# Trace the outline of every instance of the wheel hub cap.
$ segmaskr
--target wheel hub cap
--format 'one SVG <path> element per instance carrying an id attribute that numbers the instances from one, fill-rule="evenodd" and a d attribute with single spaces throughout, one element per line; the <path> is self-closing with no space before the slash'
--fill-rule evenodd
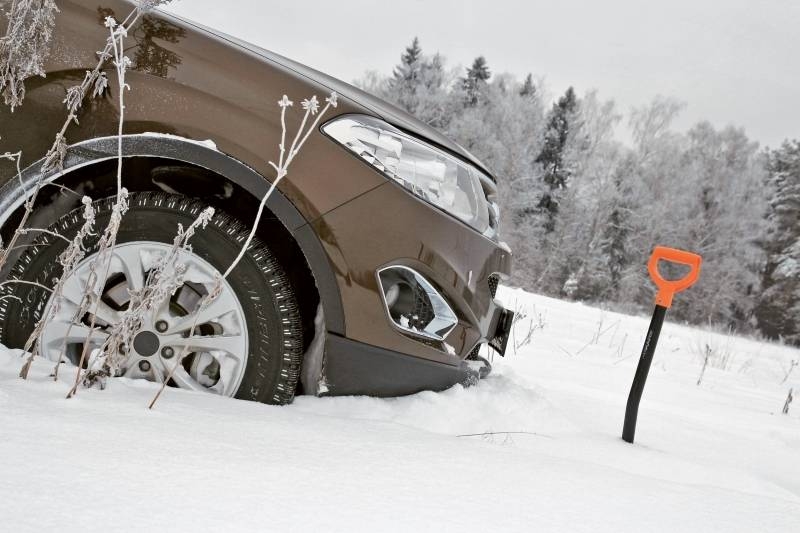
<path id="1" fill-rule="evenodd" d="M 123 347 L 118 354 L 124 363 L 121 373 L 127 377 L 162 382 L 171 374 L 168 385 L 233 397 L 240 386 L 245 370 L 249 345 L 246 320 L 241 304 L 228 282 L 224 280 L 220 295 L 205 307 L 199 304 L 213 288 L 220 272 L 194 252 L 183 251 L 177 262 L 186 267 L 182 285 L 157 309 L 145 309 L 140 330 L 134 336 L 130 347 Z M 64 282 L 63 297 L 58 303 L 54 318 L 43 328 L 40 346 L 42 355 L 54 361 L 65 359 L 78 364 L 93 321 L 95 326 L 87 353 L 102 347 L 114 325 L 119 323 L 131 300 L 131 294 L 144 289 L 150 271 L 172 250 L 170 245 L 154 242 L 140 241 L 121 244 L 115 247 L 108 263 L 100 266 L 98 272 L 109 271 L 104 285 L 97 284 L 89 296 L 88 312 L 74 321 L 86 293 L 94 256 L 87 257 Z M 56 303 L 50 298 L 48 309 Z"/>
<path id="2" fill-rule="evenodd" d="M 144 357 L 150 357 L 158 351 L 160 347 L 160 342 L 158 337 L 155 333 L 148 331 L 143 331 L 136 335 L 133 342 L 134 350 L 140 355 Z"/>

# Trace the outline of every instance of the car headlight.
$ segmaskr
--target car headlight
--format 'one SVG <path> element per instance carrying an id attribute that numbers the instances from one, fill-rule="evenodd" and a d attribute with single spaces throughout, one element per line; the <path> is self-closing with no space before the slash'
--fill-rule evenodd
<path id="1" fill-rule="evenodd" d="M 463 221 L 481 233 L 493 232 L 497 214 L 496 206 L 489 204 L 482 182 L 491 181 L 478 170 L 443 151 L 409 135 L 376 118 L 360 115 L 345 115 L 326 124 L 322 129 L 329 136 L 368 162 L 384 174 L 426 201 Z"/>

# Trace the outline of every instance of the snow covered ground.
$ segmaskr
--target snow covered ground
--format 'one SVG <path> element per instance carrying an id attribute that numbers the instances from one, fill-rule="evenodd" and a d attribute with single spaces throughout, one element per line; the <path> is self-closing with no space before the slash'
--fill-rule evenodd
<path id="1" fill-rule="evenodd" d="M 500 291 L 507 305 L 527 310 L 543 328 L 534 330 L 531 343 L 495 362 L 495 372 L 476 387 L 395 399 L 301 397 L 290 407 L 272 407 L 170 389 L 152 413 L 145 408 L 155 389 L 151 383 L 116 380 L 104 391 L 83 389 L 74 400 L 64 400 L 68 384 L 47 379 L 50 365 L 39 361 L 27 383 L 16 378 L 21 362 L 17 354 L 0 351 L 0 451 L 5 460 L 0 472 L 0 531 L 184 530 L 189 531 L 582 531 L 619 533 L 626 531 L 800 531 L 800 400 L 788 417 L 780 413 L 790 385 L 800 391 L 800 368 L 783 384 L 784 371 L 800 351 L 670 324 L 665 327 L 643 399 L 635 446 L 620 440 L 625 402 L 648 321 L 512 290 Z M 696 385 L 706 343 L 718 357 L 729 356 L 726 369 L 708 367 L 701 385 Z M 518 344 L 530 328 L 523 320 L 516 332 Z M 460 435 L 505 431 L 516 433 L 475 436 Z"/>

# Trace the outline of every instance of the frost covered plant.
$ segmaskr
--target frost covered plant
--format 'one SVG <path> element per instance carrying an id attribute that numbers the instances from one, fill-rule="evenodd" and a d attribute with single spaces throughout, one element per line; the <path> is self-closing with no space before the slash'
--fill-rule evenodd
<path id="1" fill-rule="evenodd" d="M 19 228 L 14 234 L 8 244 L 4 246 L 0 240 L 0 271 L 2 271 L 7 261 L 9 254 L 13 250 L 20 233 Z M 15 163 L 17 177 L 22 185 L 21 166 L 21 162 L 22 152 L 5 152 L 0 155 L 0 160 L 8 160 Z M 25 209 L 21 223 L 19 227 L 23 228 L 32 211 L 32 202 L 26 202 Z"/>
<path id="2" fill-rule="evenodd" d="M 214 209 L 210 207 L 204 210 L 185 230 L 181 224 L 170 251 L 159 258 L 149 273 L 143 288 L 139 292 L 130 291 L 131 299 L 119 322 L 112 327 L 108 339 L 98 351 L 83 379 L 84 385 L 89 386 L 100 383 L 101 389 L 106 378 L 120 375 L 124 369 L 124 364 L 127 358 L 126 351 L 141 328 L 146 314 L 160 308 L 183 284 L 187 267 L 181 260 L 183 253 L 190 251 L 190 240 L 198 229 L 204 229 L 214 216 Z"/>
<path id="3" fill-rule="evenodd" d="M 5 36 L 0 39 L 0 88 L 6 104 L 13 110 L 22 104 L 25 96 L 25 80 L 33 76 L 44 76 L 43 64 L 49 53 L 55 22 L 55 15 L 59 10 L 54 0 L 11 0 L 11 6 L 7 13 L 9 22 Z M 97 68 L 87 72 L 87 76 L 82 84 L 68 89 L 66 102 L 69 109 L 76 112 L 90 87 L 95 94 L 102 93 L 106 75 Z M 130 27 L 141 15 L 172 0 L 139 0 L 131 14 L 121 23 L 125 27 Z M 104 51 L 99 52 L 100 66 L 109 58 L 110 49 L 108 45 Z M 0 8 L 4 7 L 4 2 L 0 2 Z"/>
<path id="4" fill-rule="evenodd" d="M 67 109 L 67 116 L 60 130 L 56 133 L 54 141 L 44 158 L 40 174 L 40 178 L 30 192 L 26 191 L 25 211 L 16 231 L 5 247 L 0 246 L 0 271 L 7 262 L 10 252 L 14 250 L 18 238 L 27 231 L 26 226 L 44 182 L 44 176 L 50 172 L 62 170 L 68 147 L 66 132 L 72 123 L 77 123 L 79 111 L 86 96 L 91 92 L 92 97 L 101 96 L 107 88 L 108 78 L 102 69 L 108 59 L 114 57 L 113 32 L 107 40 L 105 47 L 98 54 L 98 63 L 92 71 L 87 71 L 83 82 L 79 85 L 68 88 L 64 102 Z M 21 105 L 24 94 L 24 85 L 18 75 L 11 80 L 11 73 L 27 70 L 18 62 L 27 61 L 33 56 L 19 55 L 18 50 L 23 49 L 31 51 L 36 47 L 19 42 L 13 51 L 10 42 L 17 38 L 24 39 L 31 35 L 36 35 L 36 28 L 41 26 L 42 18 L 46 18 L 48 12 L 45 7 L 53 2 L 46 0 L 37 2 L 43 6 L 38 10 L 36 18 L 31 14 L 36 2 L 31 1 L 21 2 L 14 0 L 9 17 L 9 27 L 6 35 L 0 42 L 0 91 L 10 91 L 13 83 L 15 97 L 11 102 L 7 97 L 5 102 L 13 107 Z M 15 161 L 17 168 L 17 176 L 23 189 L 22 174 L 20 166 L 22 152 L 0 154 L 0 158 Z M 139 8 L 130 13 L 122 25 L 126 28 L 135 23 L 139 15 Z M 38 56 L 42 62 L 47 50 L 40 45 Z M 41 63 L 36 72 L 41 74 Z M 117 33 L 122 35 L 122 30 L 118 29 Z M 51 25 L 47 34 L 53 30 Z"/>
<path id="5" fill-rule="evenodd" d="M 44 76 L 43 63 L 48 54 L 55 21 L 55 15 L 58 10 L 54 0 L 12 0 L 8 16 L 9 21 L 5 36 L 0 39 L 0 91 L 3 95 L 5 103 L 13 110 L 22 104 L 25 94 L 25 80 L 33 76 Z"/>
<path id="6" fill-rule="evenodd" d="M 24 349 L 29 355 L 20 372 L 20 377 L 26 379 L 31 365 L 37 352 L 37 344 L 45 325 L 59 312 L 63 297 L 63 288 L 65 280 L 71 276 L 85 256 L 86 250 L 84 244 L 85 239 L 91 235 L 95 222 L 95 210 L 91 198 L 85 195 L 82 199 L 83 209 L 82 217 L 84 221 L 83 225 L 64 251 L 59 257 L 59 262 L 63 270 L 62 276 L 58 279 L 52 291 L 51 304 L 34 329 L 26 343 Z M 54 373 L 57 377 L 58 361 Z"/>
<path id="7" fill-rule="evenodd" d="M 271 160 L 269 164 L 276 170 L 276 177 L 262 199 L 251 231 L 244 245 L 235 259 L 223 275 L 226 279 L 241 260 L 254 237 L 262 217 L 267 201 L 283 178 L 287 175 L 289 167 L 313 131 L 317 129 L 321 119 L 331 107 L 336 108 L 338 104 L 338 94 L 334 92 L 325 99 L 326 104 L 320 113 L 319 104 L 316 95 L 303 101 L 301 105 L 305 112 L 297 132 L 287 152 L 286 145 L 287 128 L 286 123 L 286 113 L 288 108 L 293 106 L 293 102 L 285 94 L 277 104 L 281 109 L 281 122 L 282 130 L 281 141 L 279 145 L 279 159 L 277 164 Z M 309 117 L 316 117 L 309 127 Z"/>
<path id="8" fill-rule="evenodd" d="M 95 98 L 103 95 L 107 89 L 109 81 L 106 73 L 102 70 L 109 60 L 113 60 L 113 65 L 117 73 L 120 87 L 130 88 L 124 81 L 125 70 L 130 66 L 130 60 L 124 55 L 122 46 L 128 30 L 137 22 L 141 14 L 153 8 L 141 5 L 153 3 L 140 2 L 138 7 L 131 12 L 121 23 L 110 17 L 105 18 L 105 26 L 110 29 L 109 36 L 103 49 L 97 53 L 98 61 L 95 67 L 90 71 L 86 71 L 83 81 L 79 84 L 68 88 L 63 102 L 67 109 L 68 115 L 60 131 L 57 133 L 53 144 L 46 154 L 42 169 L 42 175 L 54 170 L 61 170 L 67 153 L 67 141 L 66 134 L 67 130 L 72 123 L 78 123 L 78 116 L 83 103 L 88 95 Z M 119 97 L 121 106 L 123 103 L 122 88 Z M 167 2 L 162 0 L 155 5 L 160 5 Z M 124 117 L 120 118 L 120 125 L 124 121 Z M 124 113 L 122 106 L 119 113 Z"/>
<path id="9" fill-rule="evenodd" d="M 140 0 L 133 11 L 120 23 L 110 16 L 104 20 L 109 33 L 104 49 L 98 52 L 98 62 L 93 70 L 87 71 L 81 83 L 67 89 L 64 101 L 68 114 L 50 149 L 45 156 L 38 181 L 31 194 L 26 194 L 25 213 L 8 246 L 0 246 L 0 269 L 4 265 L 19 236 L 32 232 L 47 232 L 25 227 L 47 173 L 62 170 L 68 149 L 66 132 L 70 125 L 78 122 L 78 115 L 86 96 L 99 97 L 107 90 L 109 79 L 102 69 L 110 61 L 116 71 L 119 93 L 117 193 L 108 224 L 99 240 L 97 253 L 91 264 L 83 298 L 74 316 L 70 327 L 74 326 L 88 312 L 96 318 L 97 288 L 102 287 L 107 277 L 121 222 L 128 209 L 128 194 L 122 183 L 122 135 L 124 120 L 124 92 L 130 88 L 125 81 L 125 75 L 132 62 L 124 53 L 124 43 L 128 30 L 142 14 L 168 2 L 170 0 Z M 24 80 L 33 75 L 44 75 L 43 65 L 52 35 L 56 8 L 54 0 L 13 0 L 8 14 L 9 24 L 6 35 L 0 41 L 0 89 L 12 110 L 22 104 L 25 93 Z M 213 215 L 213 210 L 204 213 L 185 231 L 180 227 L 172 253 L 163 265 L 156 267 L 142 294 L 136 294 L 130 310 L 109 338 L 118 345 L 122 345 L 141 321 L 137 312 L 166 298 L 180 285 L 185 268 L 176 261 L 198 226 L 204 227 Z M 59 259 L 64 271 L 53 289 L 27 281 L 51 292 L 51 306 L 37 325 L 25 346 L 30 354 L 19 375 L 26 378 L 44 326 L 59 309 L 64 280 L 69 278 L 86 253 L 83 243 L 95 224 L 95 212 L 89 197 L 84 197 L 84 224 Z M 95 328 L 95 318 L 93 318 L 80 360 L 74 386 L 68 396 L 75 393 Z M 0 154 L 0 158 L 16 161 L 18 176 L 23 187 L 20 165 L 21 154 Z M 65 344 L 53 374 L 57 377 L 59 365 L 64 356 Z M 103 365 L 113 370 L 115 361 L 105 361 Z M 2 283 L 22 283 L 19 279 Z M 52 235 L 67 240 L 62 235 Z M 1 9 L 6 2 L 0 2 Z"/>
<path id="10" fill-rule="evenodd" d="M 79 308 L 80 313 L 88 302 L 92 316 L 87 339 L 84 344 L 77 370 L 74 384 L 67 397 L 74 396 L 81 379 L 82 368 L 87 359 L 92 337 L 95 331 L 97 310 L 100 299 L 95 293 L 96 289 L 103 287 L 108 277 L 112 257 L 122 219 L 128 209 L 128 191 L 122 185 L 122 132 L 124 121 L 124 99 L 125 89 L 129 88 L 125 81 L 125 74 L 131 63 L 124 53 L 124 40 L 127 35 L 127 25 L 118 23 L 113 17 L 106 17 L 105 26 L 110 30 L 105 50 L 101 54 L 99 66 L 107 59 L 112 59 L 117 75 L 119 94 L 117 189 L 116 200 L 112 208 L 109 222 L 99 243 L 98 251 L 90 266 L 90 278 L 85 289 L 84 300 Z M 73 320 L 73 324 L 84 315 L 76 314 Z M 128 16 L 134 20 L 138 17 L 138 11 Z M 94 298 L 94 303 L 86 300 L 90 295 Z"/>
<path id="11" fill-rule="evenodd" d="M 12 252 L 17 249 L 17 242 L 21 236 L 36 230 L 26 228 L 26 225 L 33 211 L 34 204 L 40 190 L 43 182 L 39 180 L 30 195 L 26 194 L 26 199 L 23 206 L 24 210 L 19 224 L 8 243 L 4 246 L 0 241 L 0 272 L 4 269 Z M 20 185 L 24 189 L 24 184 L 22 179 L 21 162 L 22 152 L 17 152 L 13 153 L 7 152 L 0 155 L 0 160 L 4 159 L 14 161 L 16 168 L 16 175 Z M 8 280 L 3 282 L 0 286 L 5 286 L 16 283 L 24 283 L 20 280 Z M 0 297 L 1 300 L 12 296 L 6 294 Z M 43 287 L 48 290 L 49 288 Z"/>
<path id="12" fill-rule="evenodd" d="M 118 192 L 116 201 L 112 207 L 109 222 L 100 238 L 96 255 L 89 265 L 90 273 L 86 285 L 82 302 L 73 318 L 71 325 L 75 325 L 88 310 L 92 309 L 92 317 L 89 328 L 89 332 L 83 348 L 77 370 L 74 384 L 67 396 L 68 398 L 74 395 L 80 382 L 81 370 L 87 358 L 92 336 L 95 330 L 97 310 L 99 299 L 96 290 L 103 287 L 108 276 L 113 251 L 122 219 L 128 208 L 128 190 L 122 187 Z M 68 331 L 64 338 L 70 336 Z M 94 309 L 90 306 L 94 302 Z"/>
<path id="13" fill-rule="evenodd" d="M 90 273 L 83 300 L 73 320 L 73 326 L 91 307 L 91 297 L 98 286 L 102 287 L 107 277 L 111 259 L 121 221 L 128 208 L 128 192 L 122 185 L 122 142 L 121 137 L 124 120 L 124 89 L 128 87 L 125 81 L 125 73 L 131 62 L 123 53 L 124 39 L 127 35 L 127 26 L 116 22 L 112 17 L 108 17 L 104 24 L 109 30 L 109 36 L 104 50 L 99 53 L 100 57 L 97 67 L 92 71 L 87 73 L 82 84 L 68 90 L 64 101 L 67 105 L 68 116 L 53 145 L 46 156 L 40 176 L 55 168 L 62 169 L 67 149 L 65 134 L 67 128 L 73 122 L 77 122 L 77 112 L 86 93 L 92 88 L 95 95 L 101 94 L 107 84 L 106 77 L 99 71 L 108 59 L 112 59 L 117 75 L 119 94 L 120 114 L 118 124 L 118 138 L 117 199 L 112 209 L 109 222 L 99 242 L 99 249 L 90 267 Z M 81 369 L 87 356 L 87 352 L 95 326 L 95 318 L 93 318 L 81 358 L 75 384 L 69 396 L 73 395 L 79 382 Z M 48 314 L 37 326 L 27 348 L 33 347 L 47 321 L 52 316 Z M 29 196 L 26 205 L 26 214 L 31 211 L 42 182 L 40 177 L 33 195 Z M 29 358 L 21 370 L 20 375 L 26 377 L 36 350 L 32 350 Z M 136 9 L 126 20 L 131 25 L 139 15 Z M 15 235 L 27 233 L 23 219 Z M 57 287 L 69 276 L 66 266 L 64 272 L 58 282 Z M 70 258 L 77 258 L 78 252 L 68 249 Z M 94 302 L 95 310 L 99 302 L 97 297 Z"/>
<path id="14" fill-rule="evenodd" d="M 124 121 L 124 113 L 125 109 L 124 98 L 125 90 L 130 90 L 130 86 L 125 81 L 126 72 L 131 65 L 130 59 L 124 55 L 124 40 L 127 36 L 127 27 L 123 24 L 118 24 L 116 20 L 112 17 L 106 17 L 105 22 L 105 26 L 109 29 L 110 33 L 109 42 L 111 43 L 113 55 L 113 64 L 116 71 L 117 77 L 119 108 L 118 133 L 117 132 L 118 148 L 117 183 L 118 192 L 122 187 L 122 137 Z"/>
<path id="15" fill-rule="evenodd" d="M 211 304 L 222 292 L 222 281 L 227 278 L 240 262 L 253 241 L 263 215 L 264 209 L 268 200 L 281 181 L 288 173 L 289 167 L 312 133 L 316 131 L 323 116 L 332 108 L 336 108 L 338 104 L 338 95 L 334 91 L 326 98 L 324 107 L 320 108 L 320 103 L 316 95 L 302 101 L 301 106 L 304 111 L 303 117 L 292 141 L 287 150 L 287 129 L 286 120 L 287 110 L 294 106 L 294 102 L 285 94 L 277 103 L 280 109 L 282 133 L 278 148 L 279 152 L 278 162 L 269 161 L 270 166 L 276 170 L 276 176 L 260 203 L 258 211 L 250 232 L 239 253 L 221 277 L 217 279 L 211 291 L 199 302 L 196 317 L 201 316 L 203 310 Z M 189 352 L 188 345 L 183 347 L 168 375 L 162 381 L 161 386 L 149 405 L 151 409 L 161 395 L 172 376 Z M 189 337 L 193 336 L 197 325 L 196 320 L 190 330 Z"/>

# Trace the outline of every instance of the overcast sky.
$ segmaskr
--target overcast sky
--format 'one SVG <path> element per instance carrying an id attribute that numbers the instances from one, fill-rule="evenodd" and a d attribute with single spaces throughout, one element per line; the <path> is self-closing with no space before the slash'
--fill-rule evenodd
<path id="1" fill-rule="evenodd" d="M 169 8 L 182 15 L 237 36 L 350 82 L 372 68 L 388 73 L 414 35 L 419 37 L 425 53 L 442 52 L 451 66 L 469 64 L 476 55 L 485 55 L 493 72 L 509 72 L 521 77 L 530 72 L 545 79 L 550 94 L 559 94 L 572 84 L 579 93 L 597 87 L 602 97 L 614 99 L 623 111 L 646 102 L 658 94 L 675 96 L 688 104 L 678 125 L 682 128 L 704 118 L 719 126 L 732 124 L 745 127 L 749 135 L 765 145 L 775 146 L 787 137 L 800 138 L 800 1 L 796 0 L 557 0 L 340 0 L 271 1 L 267 0 L 178 0 Z"/>

